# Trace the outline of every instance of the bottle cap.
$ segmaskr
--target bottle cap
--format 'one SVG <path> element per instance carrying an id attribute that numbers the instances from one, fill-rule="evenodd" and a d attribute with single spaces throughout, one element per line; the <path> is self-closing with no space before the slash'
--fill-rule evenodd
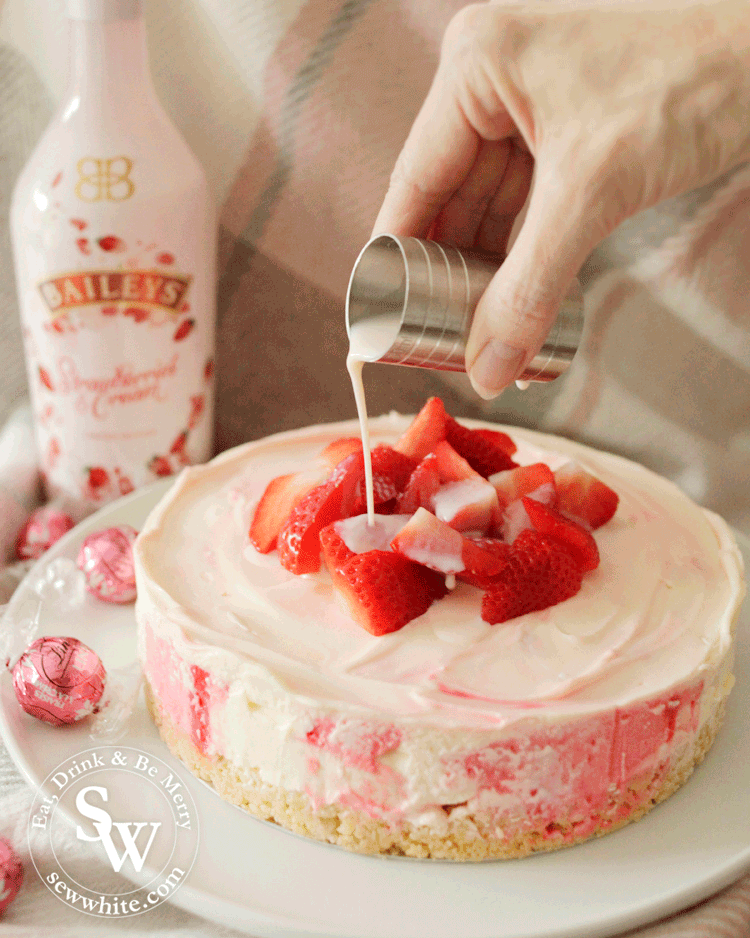
<path id="1" fill-rule="evenodd" d="M 66 14 L 70 19 L 100 22 L 119 20 L 134 19 L 142 15 L 142 5 L 141 0 L 66 0 Z"/>
<path id="2" fill-rule="evenodd" d="M 361 357 L 366 361 L 396 364 L 459 372 L 464 371 L 466 344 L 477 303 L 503 260 L 502 256 L 482 254 L 427 240 L 386 234 L 374 237 L 362 249 L 351 274 L 346 303 L 347 330 L 351 341 L 354 328 L 366 350 Z M 566 371 L 578 347 L 583 326 L 583 297 L 579 282 L 574 280 L 544 345 L 518 378 L 521 382 L 548 382 Z"/>

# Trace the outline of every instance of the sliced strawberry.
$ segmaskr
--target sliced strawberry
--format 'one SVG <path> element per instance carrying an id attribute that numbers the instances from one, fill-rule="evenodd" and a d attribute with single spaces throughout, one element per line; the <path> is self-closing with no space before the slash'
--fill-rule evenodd
<path id="1" fill-rule="evenodd" d="M 429 454 L 423 459 L 412 473 L 404 490 L 398 497 L 395 510 L 400 513 L 412 514 L 420 507 L 431 509 L 433 497 L 440 487 L 440 478 L 437 466 L 437 457 L 433 454 Z"/>
<path id="2" fill-rule="evenodd" d="M 446 441 L 439 441 L 434 447 L 432 452 L 436 460 L 436 466 L 441 484 L 469 480 L 480 480 L 485 481 L 453 447 Z"/>
<path id="3" fill-rule="evenodd" d="M 482 602 L 482 619 L 491 624 L 500 623 L 524 614 L 545 609 L 573 596 L 579 591 L 582 582 L 583 570 L 569 551 L 562 547 L 554 540 L 538 532 L 529 530 L 522 533 L 510 549 L 503 571 L 484 596 Z"/>
<path id="4" fill-rule="evenodd" d="M 528 497 L 523 497 L 522 502 L 531 521 L 537 531 L 558 542 L 572 554 L 584 571 L 594 570 L 599 564 L 599 554 L 596 542 L 592 534 L 580 524 L 566 517 L 556 510 L 541 504 Z"/>
<path id="5" fill-rule="evenodd" d="M 416 461 L 385 445 L 378 445 L 371 452 L 373 478 L 373 491 L 376 510 L 390 513 L 396 506 L 396 499 L 405 487 L 411 474 L 417 466 Z M 360 514 L 366 511 L 366 491 L 363 453 L 361 451 L 348 456 L 336 469 L 334 475 L 338 475 L 341 470 L 346 469 L 356 481 L 354 487 L 354 501 L 346 516 Z"/>
<path id="6" fill-rule="evenodd" d="M 304 472 L 286 475 L 271 479 L 255 510 L 249 532 L 250 540 L 260 553 L 268 553 L 276 548 L 278 535 L 286 523 L 292 511 L 305 495 L 324 481 L 325 474 Z"/>
<path id="7" fill-rule="evenodd" d="M 379 486 L 381 491 L 381 501 L 385 501 L 396 497 L 404 491 L 412 474 L 418 465 L 417 460 L 401 453 L 387 445 L 380 445 L 373 448 L 371 455 L 372 460 L 373 482 L 374 489 Z M 390 493 L 386 499 L 386 492 Z"/>
<path id="8" fill-rule="evenodd" d="M 555 492 L 555 484 L 553 472 L 546 464 L 542 462 L 501 471 L 490 476 L 488 480 L 494 487 L 498 495 L 499 506 L 503 509 L 516 500 L 525 495 L 529 495 L 542 486 L 550 486 L 553 496 Z"/>
<path id="9" fill-rule="evenodd" d="M 468 480 L 443 485 L 433 497 L 432 502 L 434 514 L 458 531 L 475 533 L 479 535 L 488 534 L 495 529 L 499 516 L 496 493 L 493 487 L 480 477 L 480 481 Z"/>
<path id="10" fill-rule="evenodd" d="M 436 444 L 434 453 L 441 486 L 432 498 L 432 509 L 436 516 L 459 531 L 472 531 L 482 535 L 492 531 L 499 521 L 499 511 L 497 495 L 493 486 L 470 466 L 446 441 Z"/>
<path id="11" fill-rule="evenodd" d="M 612 489 L 574 462 L 568 462 L 554 473 L 558 494 L 557 509 L 564 514 L 572 516 L 592 529 L 596 529 L 611 519 L 617 509 L 619 497 Z"/>
<path id="12" fill-rule="evenodd" d="M 521 533 L 525 530 L 535 530 L 523 503 L 523 498 L 519 498 L 510 503 L 505 509 L 502 514 L 501 522 L 497 528 L 501 536 L 506 543 L 512 544 Z"/>
<path id="13" fill-rule="evenodd" d="M 446 435 L 446 425 L 449 418 L 441 399 L 432 396 L 425 404 L 410 426 L 395 444 L 395 449 L 401 453 L 417 460 L 421 460 L 433 450 L 436 444 L 445 439 Z"/>
<path id="14" fill-rule="evenodd" d="M 347 561 L 356 555 L 347 545 L 336 529 L 337 522 L 333 522 L 322 529 L 319 536 L 323 559 L 330 572 L 333 573 Z"/>
<path id="15" fill-rule="evenodd" d="M 410 516 L 402 514 L 376 514 L 373 525 L 369 524 L 367 513 L 336 521 L 331 526 L 342 540 L 349 551 L 353 554 L 358 554 L 373 550 L 389 550 L 391 541 L 410 520 Z"/>
<path id="16" fill-rule="evenodd" d="M 299 575 L 318 571 L 320 567 L 320 545 L 319 534 L 323 527 L 345 516 L 347 506 L 352 504 L 351 474 L 337 471 L 331 479 L 308 492 L 296 505 L 279 533 L 277 545 L 281 564 L 292 573 Z"/>
<path id="17" fill-rule="evenodd" d="M 484 584 L 499 574 L 504 566 L 504 555 L 494 545 L 499 544 L 506 553 L 510 548 L 501 542 L 486 540 L 494 546 L 486 548 L 483 541 L 468 539 L 421 507 L 390 543 L 394 551 L 417 563 L 444 574 L 457 574 L 460 579 L 473 583 Z"/>
<path id="18" fill-rule="evenodd" d="M 510 437 L 503 432 L 486 429 L 472 429 L 465 427 L 449 416 L 446 426 L 446 440 L 479 474 L 486 478 L 495 473 L 513 468 L 517 465 L 511 457 L 517 447 Z"/>
<path id="19" fill-rule="evenodd" d="M 362 444 L 361 439 L 355 437 L 351 438 L 341 438 L 330 443 L 320 454 L 320 459 L 333 470 L 343 459 L 354 453 L 362 452 Z"/>
<path id="20" fill-rule="evenodd" d="M 383 635 L 397 630 L 426 611 L 434 600 L 445 595 L 446 589 L 443 576 L 416 564 L 393 552 L 375 550 L 353 556 L 332 572 L 333 584 L 344 600 L 352 617 L 373 635 Z"/>
<path id="21" fill-rule="evenodd" d="M 502 572 L 507 558 L 511 549 L 510 545 L 497 538 L 475 538 L 467 542 L 473 546 L 473 550 L 464 550 L 463 558 L 466 568 L 456 576 L 460 580 L 484 589 L 488 589 Z"/>
<path id="22" fill-rule="evenodd" d="M 421 506 L 409 521 L 391 541 L 391 546 L 394 551 L 415 562 L 445 574 L 454 574 L 464 570 L 463 547 L 465 538 L 458 532 Z"/>

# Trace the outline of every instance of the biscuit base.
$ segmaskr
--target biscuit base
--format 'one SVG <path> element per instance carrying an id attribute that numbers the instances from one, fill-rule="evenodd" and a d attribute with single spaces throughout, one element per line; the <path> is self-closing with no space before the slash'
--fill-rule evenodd
<path id="1" fill-rule="evenodd" d="M 537 852 L 556 850 L 610 833 L 642 817 L 684 785 L 711 747 L 724 716 L 724 701 L 701 730 L 693 746 L 667 774 L 645 802 L 641 794 L 627 790 L 614 792 L 608 810 L 592 818 L 584 835 L 575 834 L 573 823 L 562 818 L 537 830 L 530 828 L 498 837 L 491 819 L 469 815 L 459 818 L 447 817 L 447 829 L 437 832 L 429 827 L 403 822 L 396 826 L 333 803 L 315 811 L 305 793 L 287 790 L 263 782 L 257 770 L 240 767 L 220 755 L 209 757 L 200 752 L 190 736 L 176 727 L 155 701 L 147 682 L 146 689 L 147 706 L 162 738 L 174 756 L 181 760 L 194 775 L 211 784 L 223 799 L 244 809 L 257 818 L 275 823 L 297 834 L 363 854 L 464 861 L 523 858 Z"/>

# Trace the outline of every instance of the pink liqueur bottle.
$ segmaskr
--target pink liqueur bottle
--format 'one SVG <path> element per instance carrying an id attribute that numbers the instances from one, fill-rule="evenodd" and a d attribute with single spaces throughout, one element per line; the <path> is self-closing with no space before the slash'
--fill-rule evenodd
<path id="1" fill-rule="evenodd" d="M 29 382 L 40 462 L 47 493 L 77 517 L 133 489 L 211 456 L 212 436 L 215 303 L 216 219 L 204 172 L 159 103 L 149 75 L 141 0 L 67 0 L 70 34 L 70 83 L 61 105 L 17 181 L 12 200 L 10 222 Z"/>

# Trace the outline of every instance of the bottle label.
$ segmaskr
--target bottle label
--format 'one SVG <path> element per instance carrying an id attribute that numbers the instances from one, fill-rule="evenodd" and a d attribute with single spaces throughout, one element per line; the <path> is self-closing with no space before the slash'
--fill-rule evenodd
<path id="1" fill-rule="evenodd" d="M 212 426 L 214 318 L 213 248 L 209 216 L 204 206 L 186 202 L 167 217 L 121 219 L 59 205 L 55 218 L 37 232 L 26 232 L 17 263 L 23 330 L 40 461 L 47 493 L 78 518 L 108 501 L 211 456 Z"/>
<path id="2" fill-rule="evenodd" d="M 50 313 L 55 314 L 89 304 L 128 302 L 161 307 L 172 312 L 177 312 L 186 297 L 192 277 L 177 275 L 167 276 L 152 271 L 140 271 L 114 272 L 110 270 L 92 270 L 70 273 L 54 277 L 39 284 L 39 290 Z"/>

